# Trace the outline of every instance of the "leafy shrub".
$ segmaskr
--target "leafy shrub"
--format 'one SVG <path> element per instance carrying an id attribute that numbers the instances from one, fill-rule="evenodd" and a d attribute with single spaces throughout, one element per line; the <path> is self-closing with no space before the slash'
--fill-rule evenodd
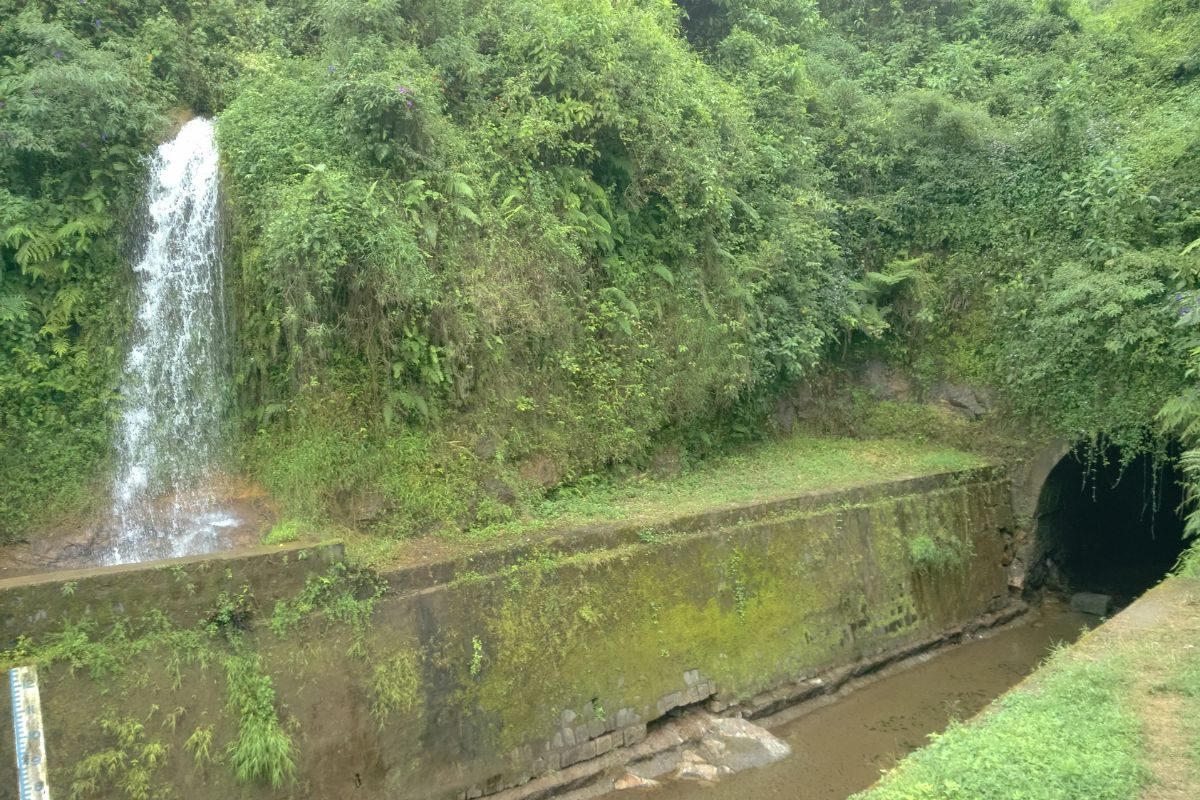
<path id="1" fill-rule="evenodd" d="M 263 536 L 262 543 L 269 545 L 281 545 L 295 542 L 300 538 L 302 530 L 302 523 L 293 519 L 289 519 L 276 524 Z"/>

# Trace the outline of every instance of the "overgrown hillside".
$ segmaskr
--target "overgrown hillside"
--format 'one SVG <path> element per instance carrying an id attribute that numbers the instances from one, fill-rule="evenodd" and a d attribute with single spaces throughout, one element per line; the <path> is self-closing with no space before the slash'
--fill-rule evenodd
<path id="1" fill-rule="evenodd" d="M 143 157 L 185 112 L 217 114 L 228 212 L 225 260 L 236 340 L 234 468 L 265 484 L 289 516 L 315 523 L 333 519 L 389 535 L 505 521 L 542 490 L 615 465 L 645 466 L 662 449 L 687 459 L 766 432 L 775 399 L 867 352 L 901 365 L 925 385 L 946 379 L 993 387 L 1005 419 L 1077 440 L 1102 434 L 1131 451 L 1155 445 L 1162 405 L 1175 396 L 1168 423 L 1184 427 L 1198 419 L 1187 373 L 1196 323 L 1200 222 L 1200 4 L 1194 0 L 1126 0 L 1093 8 L 1060 0 L 898 0 L 894 2 L 509 0 L 150 3 L 137 2 L 0 3 L 0 416 L 0 538 L 18 537 L 102 493 L 129 304 Z"/>

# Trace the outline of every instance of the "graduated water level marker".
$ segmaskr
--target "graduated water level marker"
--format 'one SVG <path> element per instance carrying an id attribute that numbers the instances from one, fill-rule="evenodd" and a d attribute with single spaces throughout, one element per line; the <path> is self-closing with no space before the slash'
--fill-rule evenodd
<path id="1" fill-rule="evenodd" d="M 10 693 L 11 697 L 20 800 L 49 800 L 45 744 L 36 667 L 18 667 L 9 670 Z"/>

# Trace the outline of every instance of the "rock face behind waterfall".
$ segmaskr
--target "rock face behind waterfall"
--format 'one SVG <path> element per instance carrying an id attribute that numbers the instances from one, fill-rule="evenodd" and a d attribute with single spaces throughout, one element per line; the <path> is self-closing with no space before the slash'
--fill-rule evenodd
<path id="1" fill-rule="evenodd" d="M 234 521 L 217 507 L 210 485 L 220 439 L 220 425 L 226 396 L 225 367 L 225 317 L 218 231 L 218 158 L 212 122 L 198 117 L 185 124 L 173 140 L 161 146 L 150 161 L 145 213 L 146 227 L 133 274 L 138 283 L 138 306 L 125 361 L 122 390 L 124 409 L 117 435 L 117 467 L 113 487 L 112 535 L 103 561 L 118 563 L 204 552 L 216 548 L 220 529 Z"/>

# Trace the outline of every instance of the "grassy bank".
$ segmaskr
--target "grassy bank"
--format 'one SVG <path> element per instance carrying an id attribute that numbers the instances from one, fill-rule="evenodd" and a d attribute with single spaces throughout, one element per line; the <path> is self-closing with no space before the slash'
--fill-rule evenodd
<path id="1" fill-rule="evenodd" d="M 987 463 L 982 457 L 928 442 L 892 438 L 867 440 L 799 435 L 743 449 L 693 466 L 675 466 L 660 474 L 648 473 L 624 478 L 590 477 L 558 489 L 520 516 L 515 510 L 508 520 L 464 531 L 450 530 L 424 537 L 386 539 L 349 530 L 341 531 L 353 556 L 374 566 L 417 560 L 435 550 L 439 552 L 465 552 L 536 533 L 612 521 L 643 525 L 649 530 L 675 517 L 728 505 L 775 500 L 807 492 L 840 489 L 922 475 L 973 468 Z"/>
<path id="2" fill-rule="evenodd" d="M 1200 796 L 1200 727 L 1193 723 L 1200 711 L 1200 669 L 1196 665 L 1195 647 L 1200 643 L 1200 581 L 1179 575 L 1146 594 L 1133 607 L 1086 636 L 1076 646 L 1056 653 L 1036 674 L 971 723 L 955 725 L 892 769 L 875 788 L 854 796 L 856 800 L 978 800 L 1008 798 L 1047 800 L 1189 797 Z"/>

